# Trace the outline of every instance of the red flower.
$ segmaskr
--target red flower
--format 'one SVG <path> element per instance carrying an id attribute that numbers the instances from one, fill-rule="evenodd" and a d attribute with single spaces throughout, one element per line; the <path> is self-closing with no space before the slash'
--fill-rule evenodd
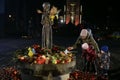
<path id="1" fill-rule="evenodd" d="M 31 46 L 35 49 L 40 48 L 40 46 L 41 45 L 35 44 Z"/>

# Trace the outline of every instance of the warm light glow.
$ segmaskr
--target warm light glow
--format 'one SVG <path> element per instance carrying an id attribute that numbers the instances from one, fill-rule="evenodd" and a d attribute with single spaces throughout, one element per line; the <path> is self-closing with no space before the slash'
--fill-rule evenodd
<path id="1" fill-rule="evenodd" d="M 78 14 L 77 16 L 76 14 L 75 20 L 75 24 L 76 26 L 80 23 L 79 18 Z"/>
<path id="2" fill-rule="evenodd" d="M 67 15 L 66 19 L 66 23 L 67 25 L 70 21 L 70 15 Z"/>

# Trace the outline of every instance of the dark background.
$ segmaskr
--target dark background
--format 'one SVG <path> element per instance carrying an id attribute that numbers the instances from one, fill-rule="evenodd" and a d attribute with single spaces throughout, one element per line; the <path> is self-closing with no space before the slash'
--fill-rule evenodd
<path id="1" fill-rule="evenodd" d="M 23 35 L 27 33 L 28 33 L 29 24 L 29 20 L 33 21 L 32 22 L 30 25 L 34 26 L 37 30 L 41 30 L 38 28 L 41 28 L 40 19 L 41 21 L 41 15 L 36 12 L 37 8 L 38 9 L 42 10 L 42 4 L 45 2 L 50 2 L 51 6 L 54 5 L 60 9 L 62 9 L 62 12 L 61 10 L 60 15 L 64 15 L 63 14 L 63 8 L 66 3 L 66 0 L 0 0 L 0 36 L 11 35 L 16 35 L 20 34 Z M 120 22 L 119 2 L 118 4 L 117 0 L 111 1 L 113 0 L 81 0 L 80 2 L 83 6 L 82 21 L 88 26 L 92 26 L 99 27 L 101 29 L 105 29 L 106 27 L 111 30 L 120 30 Z M 11 15 L 11 17 L 8 16 Z"/>

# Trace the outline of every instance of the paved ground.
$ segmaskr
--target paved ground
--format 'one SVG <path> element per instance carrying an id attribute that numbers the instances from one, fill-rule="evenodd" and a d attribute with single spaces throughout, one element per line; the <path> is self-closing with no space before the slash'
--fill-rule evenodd
<path id="1" fill-rule="evenodd" d="M 39 43 L 41 43 L 41 39 L 39 38 L 35 39 L 31 39 L 15 38 L 7 38 L 5 39 L 0 39 L 0 67 L 2 67 L 4 65 L 10 65 L 12 63 L 11 58 L 12 58 L 12 54 L 15 50 L 26 47 L 27 46 L 29 46 L 35 43 L 41 44 Z M 110 80 L 120 80 L 119 76 L 120 74 L 120 63 L 119 65 L 120 61 L 120 53 L 119 55 L 120 51 L 120 41 L 118 40 L 106 40 L 108 41 L 104 40 L 106 41 L 99 41 L 98 45 L 99 43 L 99 47 L 100 46 L 104 44 L 106 44 L 110 46 L 110 51 L 112 56 L 111 57 L 111 65 L 110 76 Z M 76 39 L 76 37 L 70 37 L 72 38 L 68 37 L 54 37 L 54 44 L 62 46 L 67 47 L 73 44 L 74 44 L 74 43 Z"/>

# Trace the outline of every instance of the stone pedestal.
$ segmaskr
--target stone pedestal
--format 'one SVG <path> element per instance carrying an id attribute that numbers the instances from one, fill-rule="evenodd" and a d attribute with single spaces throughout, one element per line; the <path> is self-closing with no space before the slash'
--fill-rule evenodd
<path id="1" fill-rule="evenodd" d="M 73 62 L 58 64 L 30 64 L 24 63 L 19 65 L 21 72 L 22 80 L 67 80 L 69 77 L 69 73 L 73 71 L 75 69 L 76 63 L 76 59 L 72 61 Z"/>

